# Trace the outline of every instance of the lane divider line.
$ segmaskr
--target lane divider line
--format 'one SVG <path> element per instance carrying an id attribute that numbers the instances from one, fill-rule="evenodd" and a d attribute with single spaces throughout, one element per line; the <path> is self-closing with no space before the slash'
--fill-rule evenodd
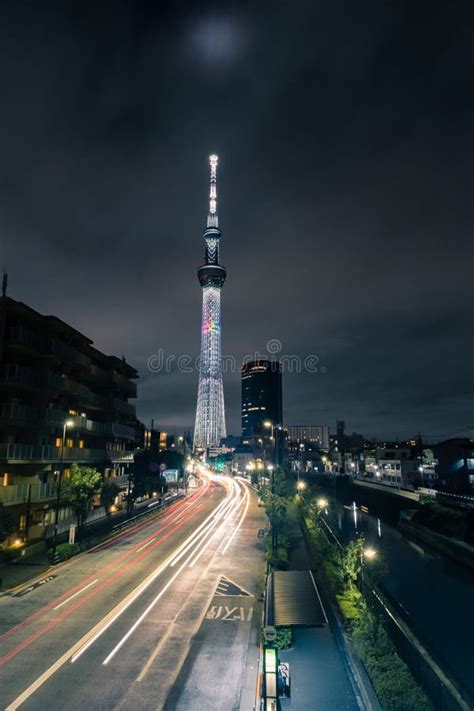
<path id="1" fill-rule="evenodd" d="M 86 590 L 98 582 L 98 579 L 96 579 L 90 582 L 90 583 L 67 598 L 53 608 L 53 610 L 57 610 L 72 600 Z"/>

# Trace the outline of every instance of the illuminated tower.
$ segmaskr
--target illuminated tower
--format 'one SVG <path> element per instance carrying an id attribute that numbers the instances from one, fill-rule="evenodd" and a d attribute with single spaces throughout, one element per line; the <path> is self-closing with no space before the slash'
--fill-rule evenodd
<path id="1" fill-rule="evenodd" d="M 221 354 L 221 290 L 226 277 L 226 269 L 219 264 L 219 243 L 222 232 L 218 229 L 216 176 L 218 156 L 210 155 L 210 179 L 209 212 L 207 219 L 207 226 L 203 233 L 205 244 L 205 264 L 198 269 L 198 276 L 202 289 L 202 311 L 200 365 L 198 393 L 194 435 L 194 448 L 204 448 L 218 446 L 221 438 L 226 436 Z"/>

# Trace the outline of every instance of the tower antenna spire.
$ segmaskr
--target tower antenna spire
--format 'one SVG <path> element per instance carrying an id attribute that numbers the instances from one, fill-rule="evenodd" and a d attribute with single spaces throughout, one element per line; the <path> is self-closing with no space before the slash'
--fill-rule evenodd
<path id="1" fill-rule="evenodd" d="M 207 220 L 207 227 L 218 227 L 217 204 L 217 171 L 218 155 L 213 154 L 209 157 L 210 167 L 210 181 L 209 204 L 209 212 Z"/>

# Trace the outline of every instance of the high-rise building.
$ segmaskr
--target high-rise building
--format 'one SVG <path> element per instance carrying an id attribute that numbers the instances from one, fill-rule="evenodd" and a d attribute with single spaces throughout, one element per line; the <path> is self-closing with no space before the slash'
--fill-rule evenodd
<path id="1" fill-rule="evenodd" d="M 226 269 L 219 264 L 219 245 L 221 232 L 218 226 L 216 176 L 218 156 L 210 155 L 210 180 L 209 211 L 203 237 L 205 241 L 205 264 L 198 269 L 198 277 L 202 290 L 202 309 L 200 367 L 198 393 L 194 435 L 194 449 L 200 449 L 219 446 L 221 438 L 226 436 L 221 350 L 221 292 L 226 276 Z"/>
<path id="2" fill-rule="evenodd" d="M 329 427 L 326 425 L 288 425 L 284 428 L 287 430 L 289 443 L 306 444 L 316 445 L 322 449 L 329 449 Z"/>
<path id="3" fill-rule="evenodd" d="M 271 422 L 274 427 L 282 426 L 282 374 L 281 365 L 278 361 L 262 359 L 245 363 L 242 367 L 241 372 L 242 398 L 241 406 L 242 436 L 243 443 L 248 443 L 258 434 L 265 434 L 264 422 Z"/>
<path id="4" fill-rule="evenodd" d="M 134 406 L 128 400 L 136 397 L 137 371 L 121 358 L 103 354 L 94 347 L 91 340 L 59 318 L 43 315 L 23 303 L 8 297 L 4 294 L 0 299 L 0 503 L 7 510 L 15 529 L 24 539 L 36 539 L 48 535 L 52 527 L 59 472 L 63 470 L 66 478 L 73 463 L 96 468 L 103 475 L 103 479 L 117 485 L 121 491 L 118 498 L 123 498 L 128 484 L 128 469 L 133 463 L 137 424 Z M 70 512 L 64 508 L 59 513 L 59 532 L 67 526 Z"/>

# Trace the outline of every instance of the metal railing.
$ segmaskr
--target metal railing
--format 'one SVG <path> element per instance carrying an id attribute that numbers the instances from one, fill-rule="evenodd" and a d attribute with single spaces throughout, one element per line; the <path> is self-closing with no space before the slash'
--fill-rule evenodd
<path id="1" fill-rule="evenodd" d="M 42 409 L 36 409 L 26 405 L 11 402 L 0 404 L 0 419 L 8 419 L 22 421 L 28 423 L 46 423 L 62 427 L 67 418 L 74 422 L 73 429 L 85 430 L 96 434 L 111 435 L 133 440 L 135 437 L 135 428 L 118 423 L 109 423 L 90 420 L 82 416 L 69 416 L 66 412 L 58 410 Z"/>
<path id="2" fill-rule="evenodd" d="M 36 502 L 51 500 L 56 498 L 57 488 L 55 483 L 51 483 L 41 484 L 42 483 L 28 484 L 22 484 L 0 487 L 0 502 L 6 505 L 12 505 L 29 501 Z"/>
<path id="3" fill-rule="evenodd" d="M 0 459 L 5 459 L 9 462 L 26 462 L 35 461 L 42 462 L 46 461 L 57 462 L 61 461 L 61 447 L 57 447 L 50 445 L 41 445 L 10 443 L 0 443 Z M 123 450 L 90 449 L 75 447 L 65 447 L 64 452 L 64 462 L 112 461 L 123 462 L 132 462 L 134 457 L 133 451 Z"/>

